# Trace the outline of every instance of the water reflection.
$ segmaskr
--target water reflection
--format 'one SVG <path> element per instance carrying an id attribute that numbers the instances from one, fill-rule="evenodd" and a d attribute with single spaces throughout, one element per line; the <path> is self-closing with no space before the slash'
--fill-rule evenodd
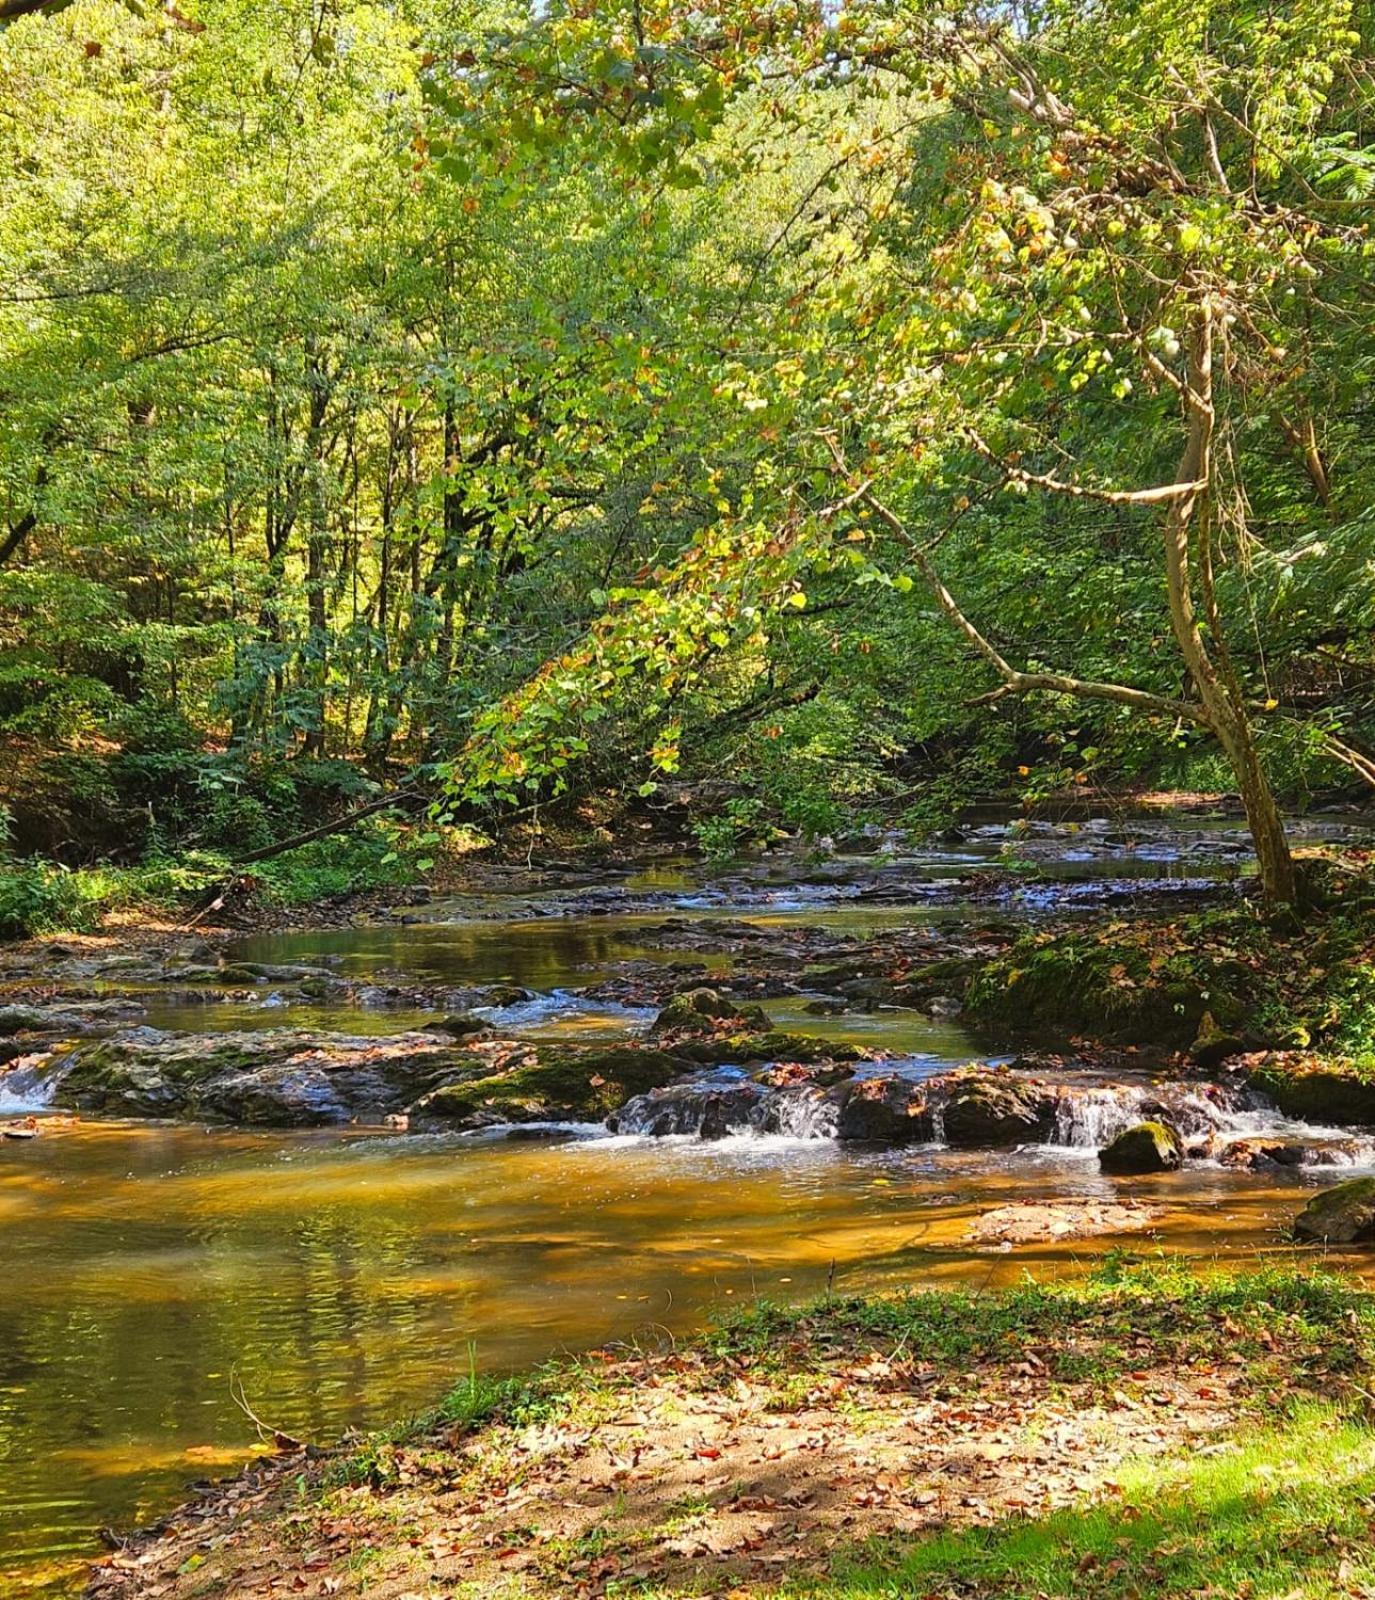
<path id="1" fill-rule="evenodd" d="M 1088 1162 L 1045 1156 L 1002 1158 L 929 1150 L 893 1154 L 765 1139 L 703 1144 L 589 1138 L 551 1145 L 489 1138 L 273 1135 L 79 1123 L 27 1143 L 0 1147 L 0 1482 L 0 1571 L 27 1571 L 30 1581 L 89 1549 L 93 1526 L 126 1523 L 168 1505 L 189 1478 L 225 1467 L 252 1445 L 253 1432 L 228 1393 L 235 1372 L 259 1413 L 293 1434 L 320 1439 L 426 1405 L 468 1364 L 470 1346 L 483 1367 L 524 1367 L 559 1349 L 630 1337 L 648 1323 L 688 1328 L 724 1302 L 818 1292 L 833 1267 L 845 1286 L 1002 1280 L 1029 1269 L 1063 1272 L 1112 1241 L 1025 1247 L 1006 1255 L 978 1253 L 963 1241 L 972 1220 L 989 1206 L 1020 1198 L 1111 1197 L 1114 1187 Z M 1161 1206 L 1153 1238 L 1176 1248 L 1230 1254 L 1267 1245 L 1299 1193 L 1247 1175 L 1200 1170 L 1133 1184 L 1132 1194 Z"/>

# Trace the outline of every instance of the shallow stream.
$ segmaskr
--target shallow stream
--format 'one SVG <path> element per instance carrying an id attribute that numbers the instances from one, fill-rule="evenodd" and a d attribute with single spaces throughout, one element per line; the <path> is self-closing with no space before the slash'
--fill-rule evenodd
<path id="1" fill-rule="evenodd" d="M 1321 1167 L 1264 1175 L 1202 1162 L 1165 1176 L 1114 1181 L 1098 1171 L 1095 1125 L 1064 1133 L 1064 1143 L 995 1155 L 924 1146 L 891 1152 L 811 1139 L 740 1135 L 717 1142 L 613 1135 L 594 1127 L 440 1136 L 368 1131 L 254 1132 L 84 1119 L 47 1128 L 38 1139 L 0 1142 L 0 1594 L 77 1593 L 100 1526 L 122 1527 L 170 1508 L 191 1479 L 231 1471 L 255 1445 L 256 1431 L 234 1393 L 275 1428 L 320 1442 L 424 1408 L 471 1368 L 512 1370 L 611 1340 L 671 1338 L 727 1305 L 846 1288 L 989 1282 L 1083 1271 L 1111 1245 L 1233 1259 L 1275 1250 L 1305 1188 L 1333 1180 Z M 618 960 L 671 958 L 635 943 L 645 920 L 672 913 L 905 926 L 964 914 L 959 906 L 872 904 L 798 885 L 764 903 L 748 886 L 725 902 L 712 886 L 668 877 L 654 906 L 600 914 L 502 917 L 500 901 L 425 907 L 416 915 L 460 920 L 245 939 L 235 955 L 259 961 L 327 961 L 352 976 L 399 972 L 461 983 L 519 983 L 535 997 L 503 1009 L 502 1030 L 588 1040 L 634 1035 L 653 1013 L 572 994 Z M 964 1061 L 975 1052 L 958 1023 L 899 1010 L 815 1016 L 796 995 L 767 1002 L 781 1026 L 851 1039 L 908 1059 L 914 1072 Z M 249 1002 L 152 1002 L 149 1023 L 179 1030 L 310 1025 L 386 1032 L 417 1026 L 433 1013 L 279 1004 L 266 992 Z M 1150 1213 L 1123 1233 L 1010 1246 L 974 1228 L 990 1209 L 1015 1203 L 1128 1200 Z M 1167 877 L 1172 857 L 1153 853 L 1149 874 Z M 1236 851 L 1221 853 L 1222 876 L 1236 867 Z M 1202 870 L 1188 838 L 1188 872 Z M 698 953 L 712 971 L 730 962 Z M 1116 858 L 1105 872 L 1130 879 Z"/>

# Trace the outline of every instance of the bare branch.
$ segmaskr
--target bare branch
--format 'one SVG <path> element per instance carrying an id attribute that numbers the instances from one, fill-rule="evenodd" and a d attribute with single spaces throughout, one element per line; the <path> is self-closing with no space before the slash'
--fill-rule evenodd
<path id="1" fill-rule="evenodd" d="M 965 428 L 965 435 L 978 454 L 993 463 L 1013 481 L 1074 497 L 1117 505 L 1150 505 L 1164 503 L 1196 494 L 1206 486 L 1202 481 L 1183 482 L 1132 491 L 1116 491 L 1066 482 L 1047 475 L 1033 473 L 1001 457 L 971 428 Z"/>
<path id="2" fill-rule="evenodd" d="M 862 502 L 908 547 L 914 562 L 945 614 L 970 645 L 994 668 L 1004 683 L 990 699 L 1009 693 L 1051 692 L 1121 704 L 1147 713 L 1179 719 L 1211 728 L 1212 723 L 1201 705 L 1160 696 L 1130 686 L 1054 672 L 1026 672 L 1014 667 L 968 617 L 942 581 L 926 549 L 894 512 L 874 495 L 867 483 L 863 483 L 836 506 Z M 839 473 L 848 478 L 849 468 L 834 436 L 822 435 Z"/>

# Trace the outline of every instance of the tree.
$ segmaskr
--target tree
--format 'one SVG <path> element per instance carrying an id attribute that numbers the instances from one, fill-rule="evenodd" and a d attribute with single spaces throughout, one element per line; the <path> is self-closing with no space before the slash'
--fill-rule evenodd
<path id="1" fill-rule="evenodd" d="M 1366 509 L 1359 490 L 1335 493 L 1324 438 L 1340 431 L 1342 386 L 1332 373 L 1366 298 L 1365 25 L 1342 0 L 1318 0 L 1281 19 L 1224 5 L 1049 7 L 1016 22 L 1001 12 L 889 4 L 849 4 L 830 20 L 811 8 L 555 7 L 528 30 L 490 43 L 458 99 L 469 129 L 527 127 L 532 151 L 609 126 L 611 145 L 630 168 L 709 188 L 728 206 L 740 170 L 782 148 L 798 173 L 819 142 L 837 153 L 807 182 L 725 323 L 710 317 L 690 327 L 700 365 L 741 398 L 774 467 L 774 516 L 805 497 L 816 537 L 872 542 L 854 573 L 907 591 L 918 576 L 997 681 L 994 693 L 1084 697 L 1212 735 L 1228 759 L 1252 829 L 1267 896 L 1292 901 L 1295 874 L 1255 720 L 1277 706 L 1263 653 L 1233 643 L 1237 623 L 1258 627 L 1257 592 L 1311 545 L 1310 531 Z M 1014 666 L 1000 617 L 981 624 L 940 579 L 935 553 L 999 524 L 1024 539 L 1037 514 L 985 510 L 990 473 L 1003 490 L 1070 503 L 1084 562 L 1115 580 L 1118 530 L 1085 518 L 1110 507 L 1136 549 L 1152 526 L 1157 597 L 1146 637 L 1119 650 L 1118 676 Z M 1314 727 L 1331 754 L 1365 764 L 1330 728 Z M 825 493 L 817 457 L 842 469 L 845 489 Z M 1294 472 L 1311 497 L 1287 525 L 1270 508 L 1292 512 Z M 786 250 L 792 264 L 786 300 L 768 264 Z M 778 438 L 791 440 L 786 468 L 776 469 Z M 1128 573 L 1116 590 L 1139 594 L 1139 574 Z"/>

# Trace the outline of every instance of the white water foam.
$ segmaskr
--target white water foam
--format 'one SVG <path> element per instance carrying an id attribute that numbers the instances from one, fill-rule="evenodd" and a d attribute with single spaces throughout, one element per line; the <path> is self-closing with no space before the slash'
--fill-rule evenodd
<path id="1" fill-rule="evenodd" d="M 12 1067 L 0 1072 L 0 1115 L 20 1115 L 43 1111 L 50 1107 L 57 1087 L 56 1077 L 48 1069 L 47 1058 L 21 1058 Z"/>

